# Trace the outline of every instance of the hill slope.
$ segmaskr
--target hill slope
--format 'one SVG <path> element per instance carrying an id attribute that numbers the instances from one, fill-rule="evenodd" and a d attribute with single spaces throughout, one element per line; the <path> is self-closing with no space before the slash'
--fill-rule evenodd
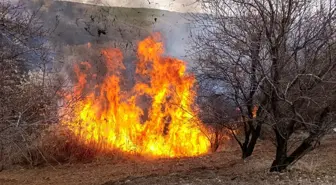
<path id="1" fill-rule="evenodd" d="M 127 7 L 140 8 L 150 8 L 164 10 L 179 12 L 200 12 L 201 8 L 199 2 L 194 0 L 125 0 L 121 1 L 115 0 L 60 0 L 58 1 L 63 1 L 76 2 L 90 4 L 99 4 L 103 6 Z"/>
<path id="2" fill-rule="evenodd" d="M 107 42 L 130 42 L 134 43 L 155 31 L 161 32 L 165 38 L 169 38 L 166 43 L 169 54 L 176 56 L 182 56 L 187 43 L 189 24 L 187 20 L 188 14 L 155 9 L 139 8 L 105 7 L 72 2 L 40 0 L 42 1 L 30 1 L 30 8 L 35 9 L 42 5 L 41 11 L 43 20 L 49 28 L 53 28 L 57 25 L 53 35 L 53 41 L 59 45 L 81 45 L 90 42 L 96 44 L 103 44 Z"/>

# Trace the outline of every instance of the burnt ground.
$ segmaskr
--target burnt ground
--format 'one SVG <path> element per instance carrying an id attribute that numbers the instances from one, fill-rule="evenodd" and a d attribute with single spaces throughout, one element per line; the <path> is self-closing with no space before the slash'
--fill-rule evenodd
<path id="1" fill-rule="evenodd" d="M 240 159 L 240 151 L 229 147 L 224 151 L 196 158 L 151 160 L 132 157 L 101 158 L 86 164 L 67 164 L 55 166 L 48 166 L 41 168 L 30 169 L 19 167 L 13 169 L 0 172 L 0 184 L 5 185 L 23 184 L 28 185 L 60 184 L 73 185 L 101 185 L 134 184 L 140 185 L 155 184 L 169 185 L 178 184 L 190 185 L 221 184 L 327 184 L 336 184 L 336 137 L 329 137 L 314 151 L 307 155 L 287 172 L 281 174 L 267 172 L 272 161 L 274 147 L 270 142 L 264 141 L 260 141 L 253 156 L 246 160 Z"/>

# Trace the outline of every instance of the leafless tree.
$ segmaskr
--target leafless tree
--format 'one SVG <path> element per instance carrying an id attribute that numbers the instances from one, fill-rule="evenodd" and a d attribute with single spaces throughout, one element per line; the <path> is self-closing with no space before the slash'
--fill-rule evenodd
<path id="1" fill-rule="evenodd" d="M 335 72 L 336 62 L 335 57 L 336 21 L 335 14 L 336 8 L 335 1 L 327 0 L 323 1 L 277 0 L 211 0 L 202 2 L 203 7 L 207 14 L 194 15 L 197 27 L 192 34 L 195 41 L 193 57 L 197 62 L 197 71 L 201 77 L 219 82 L 223 89 L 223 95 L 231 99 L 241 111 L 245 134 L 244 143 L 238 141 L 243 151 L 243 158 L 251 155 L 255 144 L 260 134 L 261 125 L 265 123 L 270 124 L 275 133 L 277 148 L 275 159 L 272 165 L 271 171 L 282 171 L 299 159 L 309 151 L 315 148 L 324 135 L 328 133 L 335 124 Z M 296 148 L 289 150 L 289 143 L 295 132 L 299 130 L 307 135 Z M 258 107 L 254 115 L 254 107 Z"/>
<path id="2" fill-rule="evenodd" d="M 195 71 L 199 76 L 199 81 L 206 81 L 215 82 L 221 89 L 221 95 L 232 102 L 239 110 L 241 115 L 241 123 L 243 130 L 245 136 L 242 141 L 237 137 L 235 137 L 239 144 L 242 150 L 242 158 L 246 158 L 252 154 L 257 140 L 260 134 L 262 123 L 262 106 L 257 105 L 262 102 L 257 101 L 263 96 L 259 88 L 263 81 L 264 60 L 263 46 L 260 44 L 263 38 L 262 33 L 262 29 L 256 26 L 258 20 L 246 14 L 242 11 L 235 11 L 231 9 L 231 4 L 223 1 L 203 1 L 204 10 L 209 11 L 208 14 L 193 14 L 196 26 L 191 33 L 195 42 L 191 53 L 193 57 L 197 62 Z M 255 115 L 255 106 L 258 106 L 257 115 Z"/>

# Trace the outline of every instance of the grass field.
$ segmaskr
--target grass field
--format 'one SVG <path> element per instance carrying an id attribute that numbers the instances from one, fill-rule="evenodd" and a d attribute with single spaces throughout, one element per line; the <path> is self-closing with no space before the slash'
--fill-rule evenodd
<path id="1" fill-rule="evenodd" d="M 154 184 L 170 185 L 177 184 L 191 184 L 195 185 L 218 184 L 325 184 L 336 184 L 336 160 L 335 156 L 336 152 L 336 136 L 327 138 L 318 149 L 306 156 L 292 167 L 289 171 L 282 174 L 267 172 L 272 161 L 274 147 L 269 141 L 260 141 L 254 155 L 246 160 L 240 159 L 240 151 L 233 146 L 227 147 L 225 151 L 194 158 L 150 160 L 137 157 L 129 157 L 117 155 L 112 158 L 103 157 L 89 163 L 83 164 L 70 164 L 55 166 L 49 166 L 33 169 L 27 169 L 18 167 L 11 170 L 6 170 L 0 173 L 0 184 L 5 185 L 14 185 L 18 184 L 35 185 L 53 184 L 82 185 L 92 185 L 137 184 L 141 185 Z"/>

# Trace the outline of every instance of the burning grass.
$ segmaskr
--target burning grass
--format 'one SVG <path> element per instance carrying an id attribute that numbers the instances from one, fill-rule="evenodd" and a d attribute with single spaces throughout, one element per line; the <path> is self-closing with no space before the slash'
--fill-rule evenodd
<path id="1" fill-rule="evenodd" d="M 106 152 L 106 151 L 119 150 L 129 154 L 139 154 L 143 156 L 158 157 L 185 157 L 206 154 L 210 148 L 210 144 L 206 130 L 197 116 L 194 101 L 196 94 L 194 90 L 195 78 L 190 74 L 186 73 L 186 67 L 185 62 L 174 58 L 164 56 L 163 43 L 159 34 L 155 33 L 139 43 L 137 53 L 138 61 L 136 67 L 136 83 L 130 91 L 123 91 L 121 87 L 121 73 L 125 68 L 121 51 L 114 48 L 105 49 L 101 52 L 105 60 L 106 74 L 101 82 L 94 85 L 92 82 L 97 82 L 97 74 L 90 74 L 92 66 L 89 62 L 83 62 L 79 65 L 74 66 L 77 82 L 71 91 L 67 93 L 64 97 L 66 103 L 73 103 L 73 99 L 80 99 L 73 104 L 72 109 L 61 109 L 60 114 L 72 112 L 72 114 L 66 117 L 61 121 L 63 126 L 66 126 L 79 143 L 95 150 Z M 147 107 L 139 107 L 138 102 L 146 96 L 147 100 Z"/>

